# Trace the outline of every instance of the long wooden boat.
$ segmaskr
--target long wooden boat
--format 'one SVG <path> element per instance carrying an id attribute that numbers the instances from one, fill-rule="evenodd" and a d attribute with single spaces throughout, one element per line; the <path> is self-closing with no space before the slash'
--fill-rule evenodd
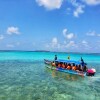
<path id="1" fill-rule="evenodd" d="M 48 66 L 45 67 L 55 70 L 62 72 L 68 73 L 76 75 L 84 76 L 88 75 L 86 76 L 92 76 L 96 73 L 94 72 L 90 73 L 86 71 L 87 72 L 79 71 L 70 70 L 63 68 L 60 67 L 60 68 L 56 66 L 52 66 L 52 62 L 54 61 L 50 60 L 44 59 L 44 63 Z M 72 60 L 56 60 L 55 62 L 69 63 L 71 64 L 75 63 L 73 64 L 79 65 L 80 64 L 81 66 L 81 62 Z M 93 69 L 88 69 L 91 70 Z"/>

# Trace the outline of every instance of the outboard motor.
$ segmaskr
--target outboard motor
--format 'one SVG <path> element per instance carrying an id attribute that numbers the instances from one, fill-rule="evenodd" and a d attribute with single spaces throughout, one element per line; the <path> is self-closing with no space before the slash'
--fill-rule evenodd
<path id="1" fill-rule="evenodd" d="M 88 69 L 86 75 L 89 76 L 94 76 L 94 75 L 96 71 L 94 68 L 90 68 L 92 69 Z"/>

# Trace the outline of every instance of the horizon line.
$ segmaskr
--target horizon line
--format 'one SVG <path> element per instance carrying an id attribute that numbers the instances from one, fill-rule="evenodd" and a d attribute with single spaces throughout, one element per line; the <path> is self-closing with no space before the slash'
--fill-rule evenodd
<path id="1" fill-rule="evenodd" d="M 63 51 L 65 52 L 61 51 L 55 51 L 43 50 L 0 50 L 0 52 L 2 52 L 9 51 L 9 52 L 13 51 L 18 52 L 16 51 L 25 52 L 49 52 L 62 53 L 76 53 L 89 54 L 100 54 L 99 52 L 90 52 L 92 53 L 86 52 L 76 52 L 70 51 L 72 52 L 65 51 L 67 52 Z"/>

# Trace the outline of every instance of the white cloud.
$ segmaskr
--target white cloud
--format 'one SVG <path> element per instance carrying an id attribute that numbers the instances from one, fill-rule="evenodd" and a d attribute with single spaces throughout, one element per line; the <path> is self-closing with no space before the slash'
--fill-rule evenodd
<path id="1" fill-rule="evenodd" d="M 40 5 L 38 6 L 43 6 L 47 9 L 49 10 L 58 9 L 61 7 L 63 0 L 36 0 L 36 2 Z"/>
<path id="2" fill-rule="evenodd" d="M 52 47 L 59 45 L 58 44 L 58 40 L 55 36 L 52 40 Z"/>
<path id="3" fill-rule="evenodd" d="M 74 36 L 74 34 L 72 33 L 68 34 L 65 36 L 69 39 L 72 39 Z"/>
<path id="4" fill-rule="evenodd" d="M 0 40 L 3 40 L 4 38 L 4 36 L 2 35 L 0 35 Z"/>
<path id="5" fill-rule="evenodd" d="M 72 47 L 77 48 L 78 47 L 75 43 L 74 41 L 70 41 L 66 46 L 68 48 L 74 48 Z"/>
<path id="6" fill-rule="evenodd" d="M 20 28 L 16 27 L 10 26 L 12 27 L 8 27 L 7 32 L 7 34 L 11 35 L 14 34 L 18 34 L 16 35 L 20 34 L 19 29 Z"/>
<path id="7" fill-rule="evenodd" d="M 63 34 L 65 37 L 68 30 L 67 29 L 63 29 Z"/>
<path id="8" fill-rule="evenodd" d="M 70 0 L 71 4 L 75 7 L 77 7 L 82 4 L 76 1 L 78 0 Z"/>
<path id="9" fill-rule="evenodd" d="M 75 8 L 73 12 L 74 17 L 77 17 L 78 18 L 80 14 L 83 14 L 84 12 L 84 10 L 83 10 L 85 7 L 86 6 L 81 3 L 83 2 L 77 2 L 77 0 L 70 0 L 71 3 L 74 8 Z"/>
<path id="10" fill-rule="evenodd" d="M 9 48 L 11 48 L 16 47 L 12 44 L 7 44 L 8 49 Z"/>
<path id="11" fill-rule="evenodd" d="M 45 47 L 49 50 L 60 50 L 61 48 L 61 44 L 59 43 L 57 38 L 55 37 L 53 38 L 52 39 L 50 43 L 46 43 Z"/>
<path id="12" fill-rule="evenodd" d="M 73 15 L 76 17 L 79 17 L 79 13 L 80 14 L 84 13 L 83 8 L 86 6 L 82 5 L 78 5 L 80 6 L 77 6 L 74 12 L 73 11 Z"/>
<path id="13" fill-rule="evenodd" d="M 85 35 L 92 36 L 96 36 L 96 32 L 94 31 L 90 31 Z"/>
<path id="14" fill-rule="evenodd" d="M 71 14 L 71 8 L 67 8 L 67 15 Z"/>
<path id="15" fill-rule="evenodd" d="M 88 5 L 99 5 L 100 4 L 100 0 L 82 0 Z"/>
<path id="16" fill-rule="evenodd" d="M 20 42 L 16 42 L 14 43 L 10 43 L 6 45 L 8 48 L 13 48 L 19 46 L 20 46 L 21 43 Z"/>
<path id="17" fill-rule="evenodd" d="M 100 34 L 98 34 L 94 31 L 88 31 L 90 32 L 86 33 L 87 36 L 91 36 L 100 37 Z"/>
<path id="18" fill-rule="evenodd" d="M 88 42 L 85 40 L 83 40 L 82 43 L 83 46 L 88 47 L 89 47 Z"/>
<path id="19" fill-rule="evenodd" d="M 72 39 L 74 36 L 74 34 L 72 33 L 68 33 L 68 31 L 69 30 L 65 29 L 63 31 L 63 36 L 68 39 Z"/>
<path id="20" fill-rule="evenodd" d="M 97 34 L 98 37 L 100 37 L 100 34 Z"/>
<path id="21" fill-rule="evenodd" d="M 83 39 L 82 44 L 88 44 L 88 42 L 84 40 Z"/>
<path id="22" fill-rule="evenodd" d="M 80 49 L 81 47 L 83 51 L 85 50 L 89 50 L 90 53 L 94 48 L 93 46 L 93 49 L 91 43 L 89 43 L 85 40 L 83 40 L 80 45 Z"/>

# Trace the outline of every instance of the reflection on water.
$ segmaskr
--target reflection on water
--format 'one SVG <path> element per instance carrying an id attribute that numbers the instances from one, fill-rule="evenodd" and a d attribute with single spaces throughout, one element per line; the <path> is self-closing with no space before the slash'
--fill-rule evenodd
<path id="1" fill-rule="evenodd" d="M 47 68 L 45 65 L 46 71 L 46 72 L 51 73 L 52 77 L 55 78 L 62 78 L 66 80 L 75 81 L 76 81 L 81 78 L 82 79 L 85 77 L 81 76 L 80 76 L 67 73 L 56 71 L 58 70 Z"/>

